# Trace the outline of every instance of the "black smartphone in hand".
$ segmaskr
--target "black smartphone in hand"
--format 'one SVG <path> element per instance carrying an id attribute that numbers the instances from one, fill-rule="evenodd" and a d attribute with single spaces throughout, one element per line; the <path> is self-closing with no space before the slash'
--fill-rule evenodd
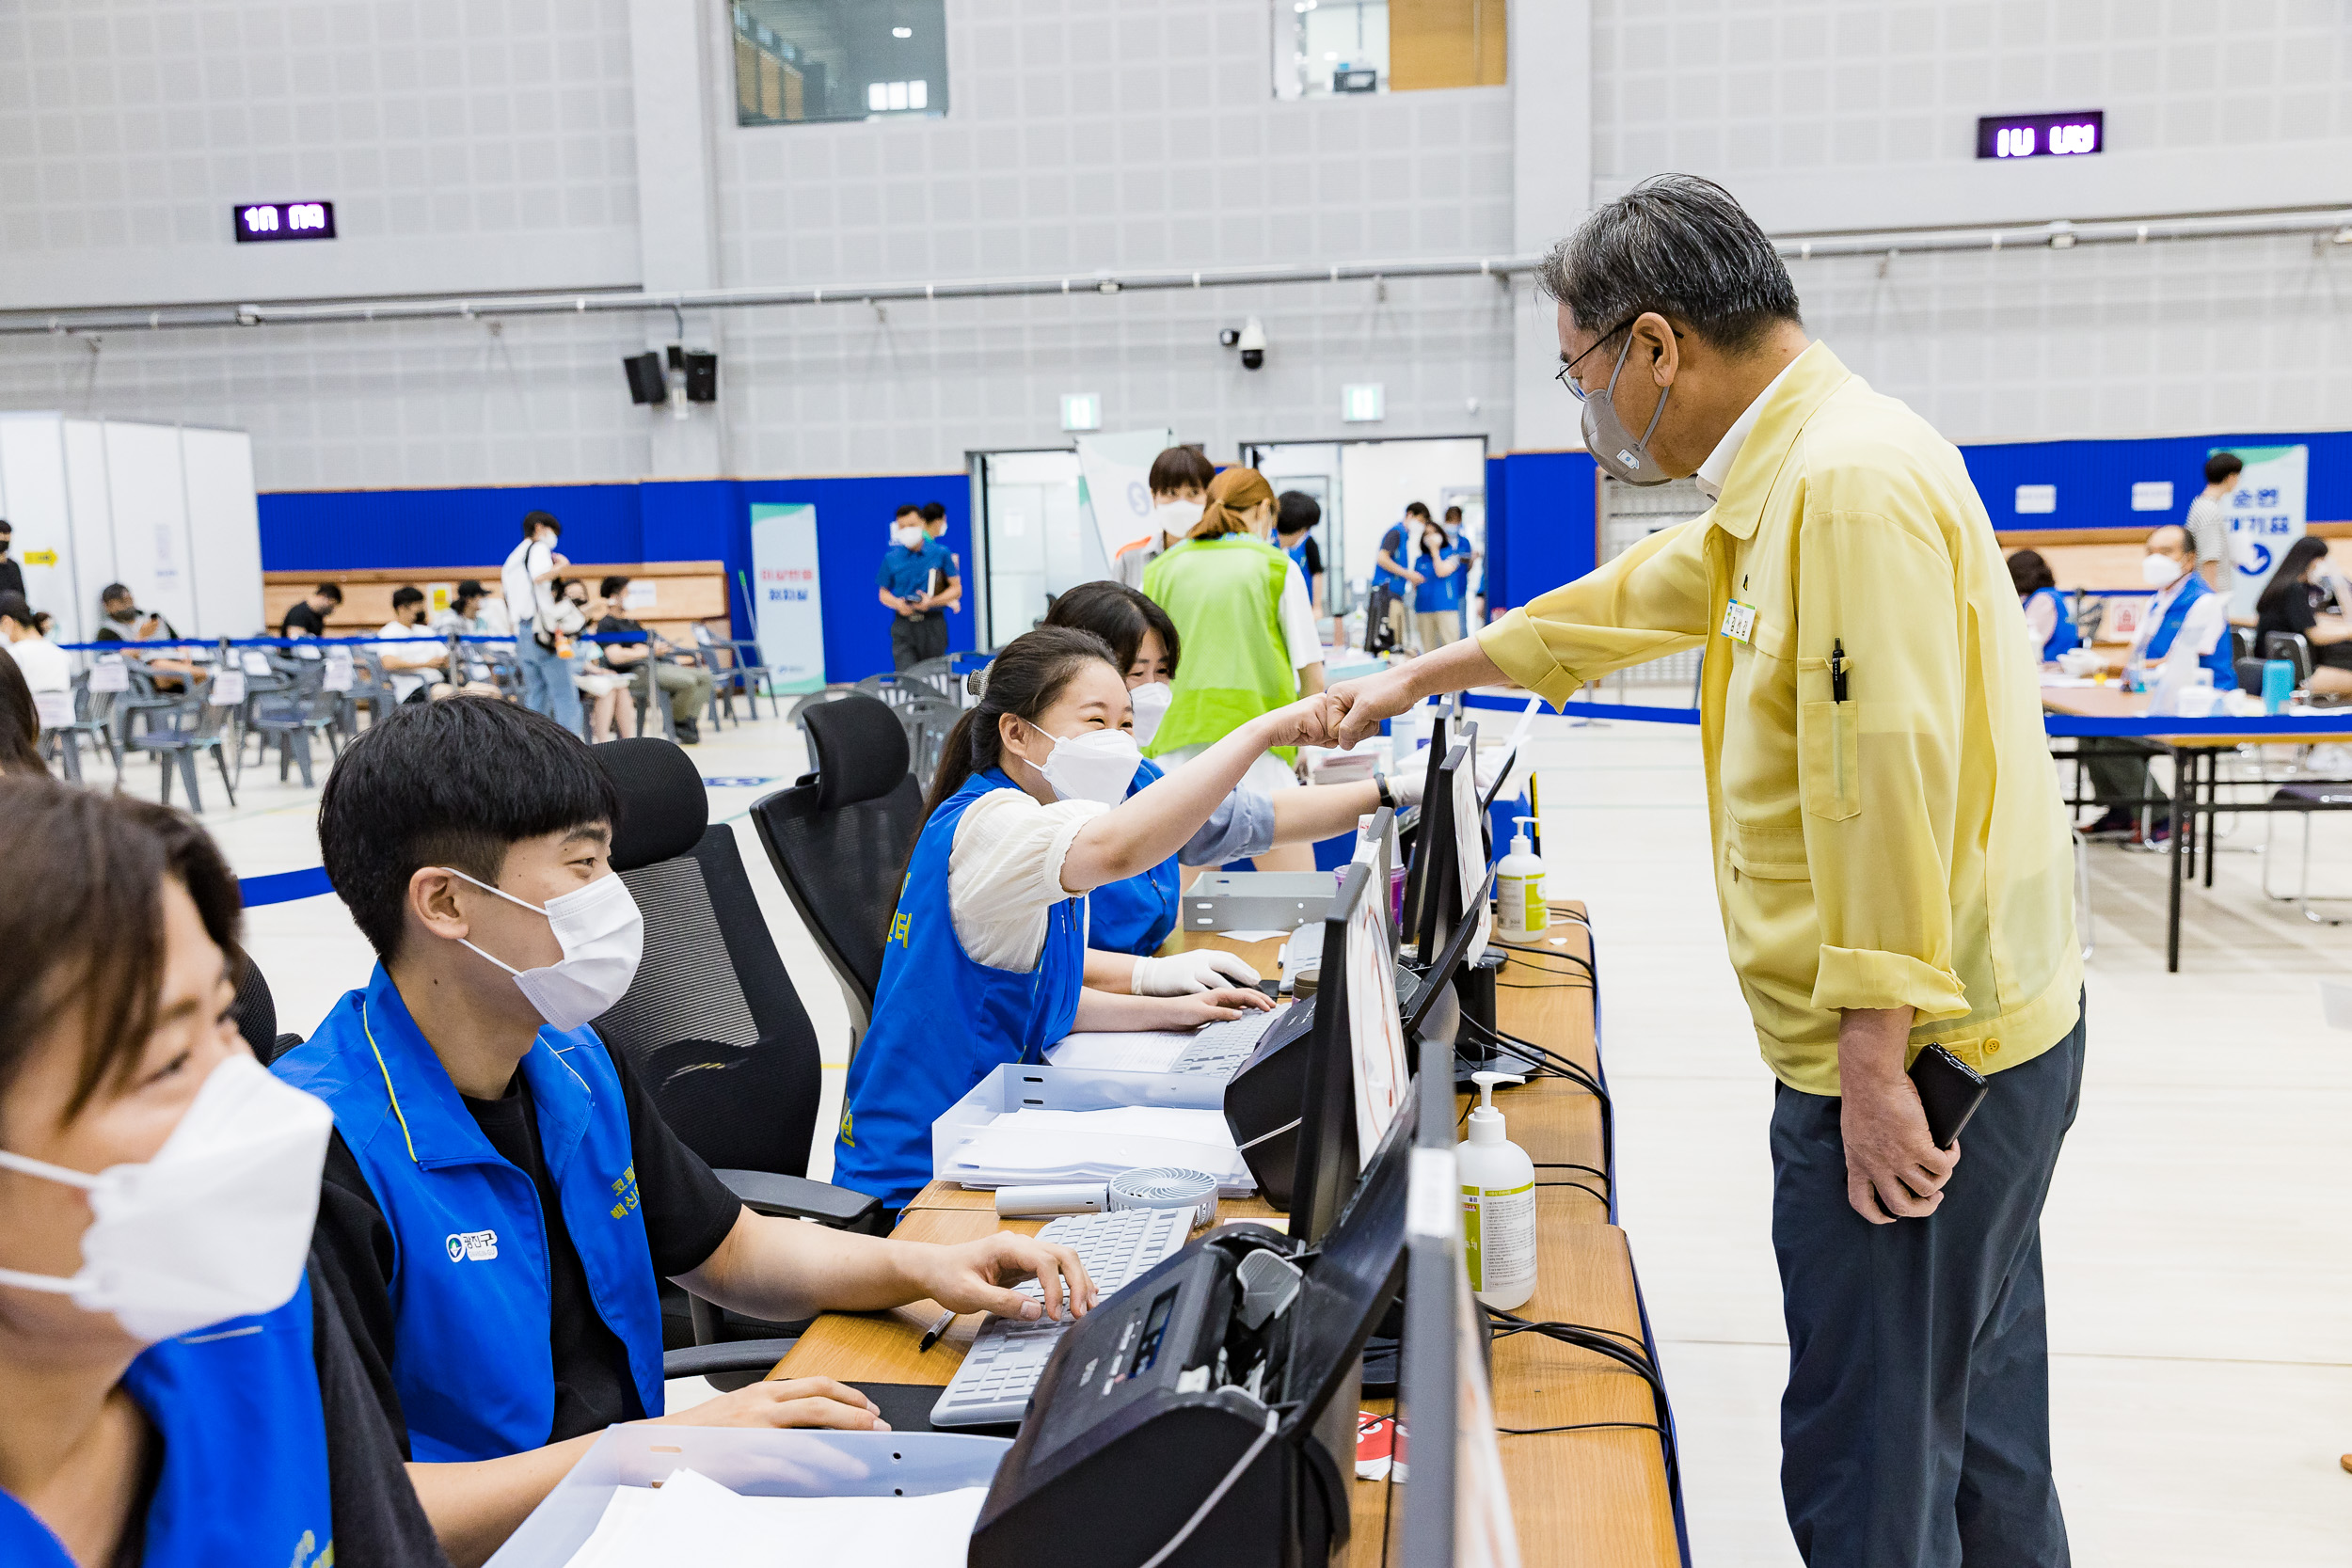
<path id="1" fill-rule="evenodd" d="M 1942 1046 L 1931 1043 L 1920 1050 L 1908 1074 L 1920 1099 L 1932 1141 L 1940 1151 L 1949 1149 L 1986 1095 L 1988 1085 L 1984 1078 Z"/>

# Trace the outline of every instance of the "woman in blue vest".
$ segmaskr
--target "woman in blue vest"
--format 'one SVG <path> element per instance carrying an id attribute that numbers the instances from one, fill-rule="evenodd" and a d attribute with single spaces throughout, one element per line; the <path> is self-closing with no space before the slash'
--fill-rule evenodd
<path id="1" fill-rule="evenodd" d="M 444 1564 L 350 1340 L 315 1293 L 309 1247 L 330 1119 L 320 1102 L 277 1082 L 251 1057 L 231 1017 L 237 966 L 238 884 L 200 830 L 165 808 L 30 779 L 0 781 L 0 859 L 39 892 L 0 907 L 0 1562 L 15 1568 Z"/>
<path id="2" fill-rule="evenodd" d="M 933 1120 L 1001 1064 L 1040 1061 L 1043 1047 L 1072 1032 L 1184 1028 L 1271 1005 L 1256 990 L 1193 990 L 1191 974 L 1162 981 L 1132 956 L 1088 951 L 1085 904 L 1091 890 L 1143 874 L 1179 851 L 1269 747 L 1320 738 L 1321 705 L 1310 699 L 1247 719 L 1184 767 L 1128 798 L 1139 764 L 1124 673 L 1099 636 L 1051 626 L 1017 637 L 976 680 L 977 700 L 951 731 L 889 930 L 872 1022 L 850 1069 L 833 1180 L 902 1207 L 931 1177 Z"/>
<path id="3" fill-rule="evenodd" d="M 1413 569 L 1420 581 L 1413 591 L 1415 624 L 1421 650 L 1428 654 L 1458 639 L 1462 614 L 1462 591 L 1467 579 L 1468 550 L 1444 527 L 1424 517 L 1418 530 Z"/>
<path id="4" fill-rule="evenodd" d="M 2080 645 L 2080 635 L 2046 561 L 2036 551 L 2022 548 L 2006 559 L 2042 663 L 2054 663 L 2061 655 Z"/>
<path id="5" fill-rule="evenodd" d="M 1089 946 L 1101 952 L 1152 955 L 1176 927 L 1182 865 L 1213 866 L 1257 856 L 1277 844 L 1310 844 L 1347 832 L 1384 804 L 1396 806 L 1418 800 L 1422 780 L 1417 773 L 1408 784 L 1376 775 L 1373 781 L 1290 789 L 1269 794 L 1246 783 L 1236 786 L 1178 853 L 1140 875 L 1095 888 L 1089 895 Z M 1137 744 L 1148 744 L 1168 702 L 1182 646 L 1174 624 L 1159 606 L 1141 593 L 1109 580 L 1081 584 L 1057 598 L 1044 624 L 1091 632 L 1110 645 L 1115 662 L 1124 670 Z M 1259 974 L 1232 953 L 1200 951 L 1138 961 L 1138 973 L 1148 985 L 1157 970 L 1191 978 L 1197 990 L 1227 983 L 1255 984 Z M 1156 762 L 1144 760 L 1128 786 L 1130 796 L 1164 776 Z"/>
<path id="6" fill-rule="evenodd" d="M 610 1049 L 591 1024 L 630 991 L 645 946 L 644 918 L 609 856 L 622 799 L 599 754 L 553 721 L 510 704 L 462 696 L 389 713 L 346 747 L 321 796 L 317 832 L 327 878 L 380 958 L 370 983 L 340 999 L 310 1037 L 272 1064 L 278 1076 L 326 1100 L 336 1123 L 323 1169 L 317 1243 L 342 1317 L 382 1371 L 373 1391 L 407 1444 L 414 1485 L 445 1551 L 463 1563 L 485 1560 L 612 1423 L 878 1429 L 871 1400 L 831 1378 L 769 1379 L 669 1414 L 663 1377 L 662 1279 L 745 1316 L 790 1323 L 827 1310 L 878 1310 L 927 1298 L 957 1310 L 1039 1316 L 1013 1284 L 1037 1276 L 1050 1314 L 1090 1306 L 1091 1288 L 1069 1249 L 1003 1231 L 952 1246 L 895 1241 L 754 1213 L 667 1125 L 625 1052 Z"/>

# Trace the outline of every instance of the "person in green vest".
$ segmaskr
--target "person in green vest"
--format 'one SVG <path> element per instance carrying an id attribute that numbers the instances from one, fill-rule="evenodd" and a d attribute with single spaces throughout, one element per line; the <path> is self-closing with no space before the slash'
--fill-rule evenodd
<path id="1" fill-rule="evenodd" d="M 1277 515 L 1277 499 L 1264 478 L 1254 469 L 1237 467 L 1221 471 L 1210 483 L 1200 517 L 1184 540 L 1153 560 L 1144 574 L 1142 591 L 1169 614 L 1186 652 L 1168 706 L 1146 753 L 1171 771 L 1247 721 L 1324 689 L 1324 655 L 1305 584 L 1295 563 L 1263 539 Z M 1265 793 L 1296 786 L 1294 748 L 1277 748 L 1252 764 L 1241 782 Z M 1312 870 L 1312 846 L 1292 844 L 1258 855 L 1253 862 L 1261 870 Z"/>

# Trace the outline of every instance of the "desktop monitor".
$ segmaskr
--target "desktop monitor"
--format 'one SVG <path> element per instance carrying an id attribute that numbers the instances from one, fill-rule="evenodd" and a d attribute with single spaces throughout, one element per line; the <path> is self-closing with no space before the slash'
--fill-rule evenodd
<path id="1" fill-rule="evenodd" d="M 1406 1201 L 1405 1319 L 1400 1391 L 1400 1429 L 1409 1434 L 1401 1450 L 1407 1467 L 1401 1521 L 1402 1561 L 1410 1568 L 1504 1568 L 1520 1560 L 1503 1475 L 1479 1321 L 1469 1286 L 1459 1228 L 1451 1077 L 1438 1046 L 1425 1045 L 1416 1089 L 1418 1106 L 1414 1161 Z"/>
<path id="2" fill-rule="evenodd" d="M 1421 847 L 1427 843 L 1428 804 L 1438 789 L 1438 769 L 1448 753 L 1446 709 L 1440 708 L 1430 718 L 1429 741 L 1421 760 L 1425 769 L 1422 805 L 1415 807 L 1408 848 L 1410 852 L 1400 923 L 1400 940 L 1419 930 L 1427 869 Z M 1410 757 L 1395 758 L 1394 770 L 1400 771 L 1417 759 Z"/>
<path id="3" fill-rule="evenodd" d="M 1361 863 L 1349 865 L 1326 920 L 1313 1021 L 1306 1039 L 1305 1081 L 1299 1105 L 1295 1161 L 1289 1199 L 1290 1233 L 1309 1247 L 1317 1244 L 1336 1220 L 1372 1151 L 1378 1148 L 1408 1094 L 1410 1071 L 1395 994 L 1393 969 L 1370 892 L 1371 871 Z"/>
<path id="4" fill-rule="evenodd" d="M 1392 961 L 1400 941 L 1391 896 L 1392 872 L 1398 862 L 1394 808 L 1383 807 L 1359 825 L 1359 837 L 1350 860 L 1366 865 L 1371 875 L 1369 894 L 1383 928 Z"/>
<path id="5" fill-rule="evenodd" d="M 1486 879 L 1488 862 L 1472 762 L 1475 753 L 1476 725 L 1461 725 L 1461 737 L 1439 765 L 1424 800 L 1414 869 L 1424 890 L 1412 928 L 1420 954 L 1428 960 L 1449 946 L 1457 927 L 1467 920 L 1477 927 L 1463 958 L 1473 965 L 1484 956 L 1491 924 L 1490 911 L 1479 893 Z"/>

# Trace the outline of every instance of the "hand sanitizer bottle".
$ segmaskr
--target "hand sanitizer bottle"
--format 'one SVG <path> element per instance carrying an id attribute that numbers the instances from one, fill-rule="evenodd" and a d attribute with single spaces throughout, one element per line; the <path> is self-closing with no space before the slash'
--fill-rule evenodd
<path id="1" fill-rule="evenodd" d="M 1465 1256 L 1470 1285 L 1482 1303 L 1507 1310 L 1520 1306 L 1532 1295 L 1536 1282 L 1536 1226 L 1534 1164 L 1524 1150 L 1504 1138 L 1504 1116 L 1492 1106 L 1492 1091 L 1497 1083 L 1523 1084 L 1521 1075 L 1479 1070 L 1471 1075 L 1482 1099 L 1469 1116 L 1469 1137 L 1457 1147 L 1457 1162 L 1462 1190 Z"/>
<path id="2" fill-rule="evenodd" d="M 1511 819 L 1518 826 L 1511 839 L 1510 851 L 1497 865 L 1496 883 L 1498 907 L 1497 934 L 1504 942 L 1530 942 L 1541 940 L 1549 927 L 1549 915 L 1544 894 L 1546 865 L 1534 853 L 1526 825 L 1536 820 L 1531 816 L 1516 816 Z"/>

